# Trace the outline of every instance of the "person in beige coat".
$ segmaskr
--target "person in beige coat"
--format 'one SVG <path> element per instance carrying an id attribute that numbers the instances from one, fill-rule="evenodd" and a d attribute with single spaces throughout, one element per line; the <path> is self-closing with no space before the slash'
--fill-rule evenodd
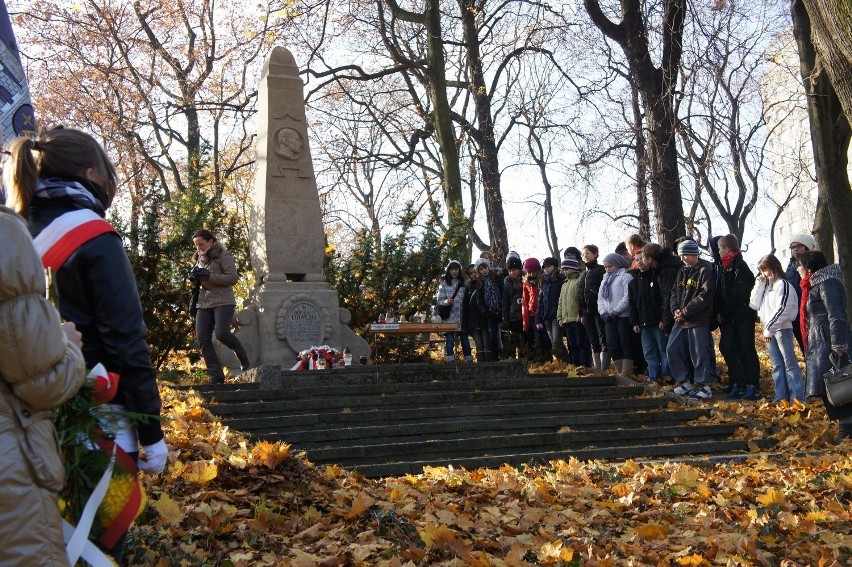
<path id="1" fill-rule="evenodd" d="M 223 368 L 212 342 L 213 335 L 236 354 L 243 372 L 251 366 L 245 349 L 239 340 L 230 330 L 236 303 L 233 287 L 238 282 L 238 275 L 234 258 L 208 229 L 199 229 L 192 235 L 196 250 L 193 256 L 194 267 L 190 275 L 190 280 L 200 285 L 201 289 L 197 305 L 196 332 L 202 354 L 207 368 L 211 383 L 224 383 L 224 375 Z"/>
<path id="2" fill-rule="evenodd" d="M 45 277 L 41 262 L 22 219 L 5 207 L 0 207 L 0 242 L 4 243 L 0 257 L 0 547 L 3 565 L 67 565 L 57 494 L 64 484 L 65 472 L 52 419 L 52 410 L 72 397 L 83 383 L 86 375 L 84 359 L 80 350 L 81 336 L 72 323 L 60 324 L 59 312 L 45 299 Z"/>

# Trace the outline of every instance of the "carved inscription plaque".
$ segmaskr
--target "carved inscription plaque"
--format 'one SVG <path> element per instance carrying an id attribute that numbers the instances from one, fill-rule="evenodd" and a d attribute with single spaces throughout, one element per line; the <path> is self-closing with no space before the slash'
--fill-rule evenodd
<path id="1" fill-rule="evenodd" d="M 312 346 L 320 345 L 324 338 L 324 330 L 325 324 L 318 309 L 312 304 L 305 302 L 293 304 L 286 317 L 286 337 L 292 348 L 297 352 Z"/>

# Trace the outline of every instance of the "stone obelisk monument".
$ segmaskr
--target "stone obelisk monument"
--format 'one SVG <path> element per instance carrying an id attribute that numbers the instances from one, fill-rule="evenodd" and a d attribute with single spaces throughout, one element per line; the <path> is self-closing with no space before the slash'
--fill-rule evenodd
<path id="1" fill-rule="evenodd" d="M 323 273 L 325 241 L 319 201 L 309 144 L 303 95 L 303 86 L 293 54 L 281 47 L 275 47 L 265 61 L 258 90 L 258 116 L 257 165 L 251 207 L 250 252 L 257 283 L 246 308 L 238 314 L 239 336 L 248 351 L 253 365 L 293 365 L 298 352 L 312 346 L 327 345 L 338 349 L 349 347 L 356 361 L 361 354 L 369 355 L 368 343 L 347 327 L 351 313 L 339 306 L 338 295 L 325 280 Z"/>

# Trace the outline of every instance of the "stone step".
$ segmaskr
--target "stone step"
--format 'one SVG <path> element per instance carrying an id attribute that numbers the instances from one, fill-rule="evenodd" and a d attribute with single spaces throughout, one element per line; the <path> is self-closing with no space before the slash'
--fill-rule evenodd
<path id="1" fill-rule="evenodd" d="M 684 443 L 662 444 L 635 444 L 630 446 L 593 448 L 573 450 L 555 450 L 525 453 L 510 452 L 502 454 L 491 454 L 472 457 L 429 459 L 420 458 L 411 460 L 390 460 L 384 463 L 370 464 L 361 464 L 350 467 L 366 477 L 374 478 L 412 474 L 422 474 L 424 467 L 453 467 L 471 470 L 479 468 L 498 468 L 505 465 L 517 467 L 527 464 L 542 465 L 554 460 L 575 458 L 582 461 L 601 460 L 654 459 L 701 455 L 717 455 L 727 453 L 744 453 L 750 450 L 747 442 L 739 440 L 717 440 L 716 439 Z M 762 446 L 768 443 L 757 443 Z"/>
<path id="2" fill-rule="evenodd" d="M 228 385 L 206 386 L 195 388 L 203 395 L 218 403 L 233 403 L 262 401 L 289 400 L 316 397 L 330 398 L 349 396 L 369 396 L 374 395 L 440 393 L 487 390 L 492 391 L 516 391 L 529 389 L 571 391 L 578 397 L 586 396 L 604 386 L 616 387 L 615 379 L 610 377 L 586 378 L 568 378 L 564 376 L 536 376 L 529 378 L 506 378 L 495 380 L 480 377 L 446 380 L 434 380 L 426 382 L 389 382 L 370 384 L 341 384 L 319 385 L 315 382 L 277 389 L 243 388 L 229 388 Z"/>
<path id="3" fill-rule="evenodd" d="M 471 436 L 459 439 L 434 439 L 423 441 L 379 443 L 313 448 L 309 453 L 310 460 L 315 463 L 332 463 L 348 466 L 363 464 L 376 464 L 387 461 L 389 457 L 401 460 L 407 458 L 430 461 L 437 461 L 441 459 L 470 458 L 498 453 L 505 454 L 516 453 L 525 454 L 549 451 L 565 451 L 609 447 L 621 447 L 633 445 L 638 441 L 657 444 L 678 443 L 728 437 L 738 428 L 740 424 L 709 424 L 690 426 L 667 426 L 637 429 L 610 429 L 594 431 L 538 433 L 519 433 L 507 435 L 481 436 L 476 432 L 472 432 Z"/>
<path id="4" fill-rule="evenodd" d="M 375 425 L 361 425 L 356 423 L 349 427 L 332 427 L 264 431 L 260 429 L 253 431 L 257 437 L 269 439 L 282 439 L 300 449 L 307 450 L 311 448 L 331 444 L 342 444 L 354 441 L 362 443 L 395 440 L 459 439 L 471 436 L 471 432 L 476 432 L 480 435 L 517 432 L 544 433 L 567 429 L 573 431 L 589 431 L 636 427 L 656 427 L 683 424 L 706 416 L 710 413 L 704 409 L 687 410 L 633 411 L 620 413 L 588 414 L 539 414 L 531 416 L 511 417 L 502 416 L 467 419 L 452 419 L 421 421 Z"/>
<path id="5" fill-rule="evenodd" d="M 561 401 L 543 400 L 531 402 L 525 401 L 506 401 L 502 403 L 494 403 L 486 399 L 477 403 L 435 405 L 431 406 L 416 405 L 409 407 L 369 407 L 356 411 L 348 408 L 325 411 L 310 411 L 294 412 L 283 410 L 272 411 L 264 404 L 255 404 L 236 412 L 223 411 L 222 406 L 210 405 L 209 410 L 235 429 L 249 433 L 262 430 L 288 429 L 310 427 L 322 428 L 352 424 L 382 423 L 386 424 L 449 418 L 461 419 L 486 416 L 532 416 L 558 413 L 563 415 L 578 414 L 623 413 L 627 411 L 640 411 L 664 407 L 669 402 L 664 398 L 645 397 L 641 398 L 603 398 L 580 401 Z"/>

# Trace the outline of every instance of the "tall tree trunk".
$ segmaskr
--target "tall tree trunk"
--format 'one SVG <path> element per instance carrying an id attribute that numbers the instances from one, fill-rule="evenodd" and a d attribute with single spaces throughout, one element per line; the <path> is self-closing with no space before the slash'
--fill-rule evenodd
<path id="1" fill-rule="evenodd" d="M 645 242 L 651 242 L 651 233 L 648 200 L 646 141 L 639 92 L 634 83 L 631 81 L 631 98 L 634 121 L 636 168 L 636 179 L 637 201 L 639 234 Z"/>
<path id="2" fill-rule="evenodd" d="M 665 11 L 660 30 L 662 37 L 662 62 L 659 68 L 654 66 L 648 42 L 649 33 L 642 10 L 643 0 L 621 0 L 622 21 L 616 25 L 604 15 L 597 0 L 584 0 L 584 4 L 591 19 L 603 34 L 620 45 L 626 57 L 631 77 L 639 91 L 649 132 L 647 153 L 649 172 L 648 179 L 654 204 L 657 237 L 662 246 L 673 247 L 676 239 L 685 235 L 684 217 L 678 171 L 678 158 L 675 140 L 674 93 L 681 59 L 686 0 L 665 0 Z"/>
<path id="3" fill-rule="evenodd" d="M 821 66 L 827 74 L 847 119 L 852 120 L 852 3 L 848 0 L 800 0 L 807 12 L 810 23 L 810 41 L 823 62 Z M 794 4 L 800 1 L 794 0 Z"/>
<path id="4" fill-rule="evenodd" d="M 485 83 L 480 46 L 476 23 L 477 4 L 476 0 L 459 0 L 466 50 L 469 78 L 469 88 L 474 102 L 477 121 L 476 129 L 472 134 L 479 148 L 477 156 L 483 184 L 483 198 L 491 243 L 490 249 L 496 261 L 501 261 L 508 252 L 508 238 L 501 192 L 501 178 L 490 94 Z"/>
<path id="5" fill-rule="evenodd" d="M 843 268 L 844 280 L 847 290 L 852 290 L 852 226 L 847 216 L 852 209 L 852 190 L 849 183 L 847 154 L 850 141 L 850 127 L 829 77 L 825 70 L 825 62 L 815 48 L 812 39 L 811 21 L 804 1 L 794 0 L 791 5 L 794 25 L 794 33 L 799 50 L 800 68 L 807 97 L 807 108 L 811 130 L 811 136 L 820 201 L 824 202 L 829 214 L 837 244 L 839 260 Z M 821 230 L 819 234 L 821 244 L 828 237 Z"/>
<path id="6" fill-rule="evenodd" d="M 446 63 L 441 23 L 440 0 L 426 0 L 423 13 L 416 13 L 400 8 L 396 0 L 384 0 L 395 18 L 423 25 L 427 39 L 427 71 L 429 78 L 429 87 L 433 108 L 430 119 L 434 129 L 442 160 L 444 197 L 448 209 L 447 252 L 450 258 L 463 258 L 468 247 L 467 242 L 470 224 L 464 213 L 459 155 L 451 115 L 451 108 L 447 94 Z"/>

